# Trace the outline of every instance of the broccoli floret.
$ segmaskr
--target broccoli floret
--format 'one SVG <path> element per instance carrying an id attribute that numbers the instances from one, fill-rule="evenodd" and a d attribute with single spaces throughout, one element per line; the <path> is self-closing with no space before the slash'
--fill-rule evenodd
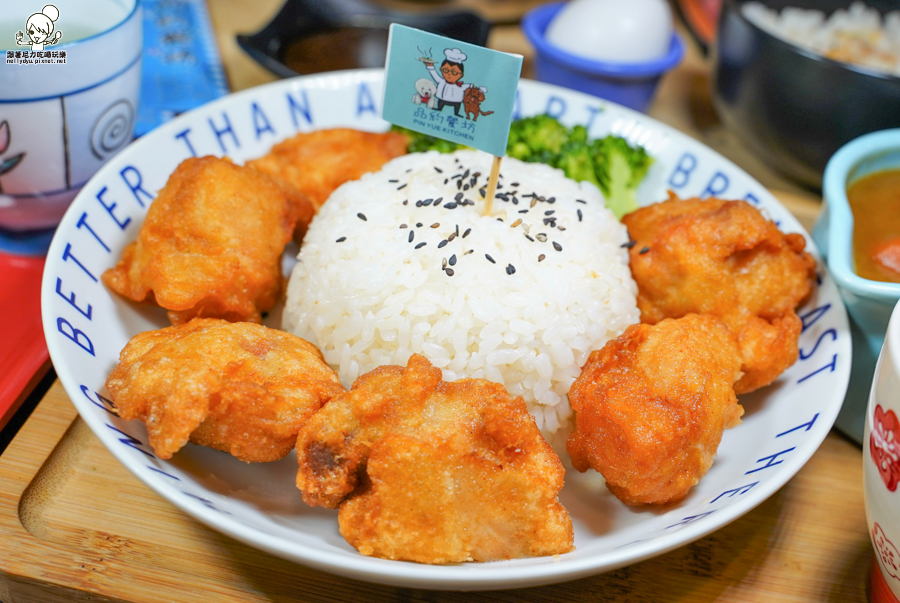
<path id="1" fill-rule="evenodd" d="M 595 185 L 599 186 L 594 167 L 593 157 L 590 148 L 586 142 L 570 142 L 565 145 L 556 161 L 555 166 L 563 170 L 568 178 L 578 181 L 589 181 Z"/>
<path id="2" fill-rule="evenodd" d="M 643 147 L 632 147 L 622 138 L 610 135 L 602 139 L 597 139 L 591 143 L 594 167 L 599 186 L 607 199 L 607 205 L 618 218 L 637 209 L 636 190 L 644 178 L 653 161 Z"/>
<path id="3" fill-rule="evenodd" d="M 511 156 L 524 161 L 553 163 L 547 159 L 556 158 L 569 139 L 569 130 L 554 118 L 547 115 L 539 115 L 532 117 L 516 120 L 511 124 L 507 152 Z"/>

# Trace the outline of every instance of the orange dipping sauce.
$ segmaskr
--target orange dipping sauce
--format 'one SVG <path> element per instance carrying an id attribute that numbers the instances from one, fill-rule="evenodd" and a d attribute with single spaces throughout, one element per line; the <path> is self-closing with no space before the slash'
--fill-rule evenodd
<path id="1" fill-rule="evenodd" d="M 872 280 L 900 283 L 900 170 L 889 170 L 868 175 L 853 183 L 847 190 L 848 201 L 854 218 L 853 245 L 856 272 L 860 277 Z"/>

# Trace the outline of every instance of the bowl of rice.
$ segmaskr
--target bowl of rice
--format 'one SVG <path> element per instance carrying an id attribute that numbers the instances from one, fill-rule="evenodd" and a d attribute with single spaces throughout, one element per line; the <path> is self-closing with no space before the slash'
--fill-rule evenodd
<path id="1" fill-rule="evenodd" d="M 589 183 L 566 179 L 561 170 L 508 157 L 503 160 L 496 197 L 488 216 L 480 193 L 487 184 L 492 158 L 483 152 L 463 151 L 443 155 L 432 151 L 398 157 L 383 168 L 337 188 L 311 225 L 290 278 L 283 317 L 283 328 L 315 343 L 347 388 L 362 374 L 386 364 L 404 365 L 413 353 L 425 354 L 449 382 L 464 377 L 482 378 L 504 384 L 510 393 L 524 398 L 539 426 L 550 441 L 573 415 L 566 395 L 591 352 L 622 333 L 628 325 L 640 321 L 635 299 L 637 289 L 628 268 L 627 231 L 606 206 L 600 191 Z"/>
<path id="2" fill-rule="evenodd" d="M 720 17 L 714 68 L 714 103 L 724 123 L 734 131 L 772 167 L 805 184 L 819 188 L 827 161 L 843 144 L 872 131 L 900 127 L 900 14 L 893 0 L 868 0 L 851 4 L 849 0 L 725 0 Z"/>

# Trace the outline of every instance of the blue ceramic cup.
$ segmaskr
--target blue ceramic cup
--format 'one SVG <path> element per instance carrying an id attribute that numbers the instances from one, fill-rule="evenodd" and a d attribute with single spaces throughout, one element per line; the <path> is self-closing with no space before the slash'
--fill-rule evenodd
<path id="1" fill-rule="evenodd" d="M 577 56 L 553 46 L 546 39 L 545 34 L 549 24 L 566 3 L 557 2 L 538 7 L 527 14 L 522 21 L 523 32 L 535 49 L 535 77 L 540 81 L 582 91 L 640 111 L 644 112 L 651 101 L 661 76 L 680 62 L 684 53 L 684 42 L 674 32 L 666 55 L 653 61 L 633 63 L 617 63 L 597 61 Z"/>
<path id="2" fill-rule="evenodd" d="M 860 178 L 879 171 L 900 169 L 900 129 L 889 129 L 861 136 L 840 148 L 827 164 L 823 182 L 824 206 L 813 230 L 813 238 L 827 260 L 828 267 L 838 286 L 851 318 L 851 331 L 853 339 L 853 358 L 849 388 L 838 425 L 859 441 L 862 437 L 865 410 L 876 362 L 882 346 L 892 310 L 900 298 L 900 283 L 889 283 L 866 279 L 857 275 L 854 268 L 853 245 L 853 218 L 847 196 L 847 188 Z"/>

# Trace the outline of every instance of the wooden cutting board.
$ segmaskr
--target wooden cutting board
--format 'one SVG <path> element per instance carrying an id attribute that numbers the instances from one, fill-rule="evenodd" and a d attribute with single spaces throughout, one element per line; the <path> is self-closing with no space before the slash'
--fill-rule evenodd
<path id="1" fill-rule="evenodd" d="M 313 570 L 257 551 L 209 529 L 167 503 L 125 470 L 104 448 L 81 419 L 57 381 L 0 459 L 0 599 L 3 603 L 138 602 L 275 602 L 308 601 L 443 602 L 460 601 L 461 594 L 390 587 L 365 583 Z M 658 602 L 757 601 L 770 603 L 804 601 L 865 602 L 865 576 L 872 558 L 863 509 L 860 450 L 833 433 L 805 467 L 786 486 L 750 513 L 703 539 L 662 556 L 606 574 L 557 585 L 509 591 L 465 594 L 465 601 L 601 601 Z"/>

